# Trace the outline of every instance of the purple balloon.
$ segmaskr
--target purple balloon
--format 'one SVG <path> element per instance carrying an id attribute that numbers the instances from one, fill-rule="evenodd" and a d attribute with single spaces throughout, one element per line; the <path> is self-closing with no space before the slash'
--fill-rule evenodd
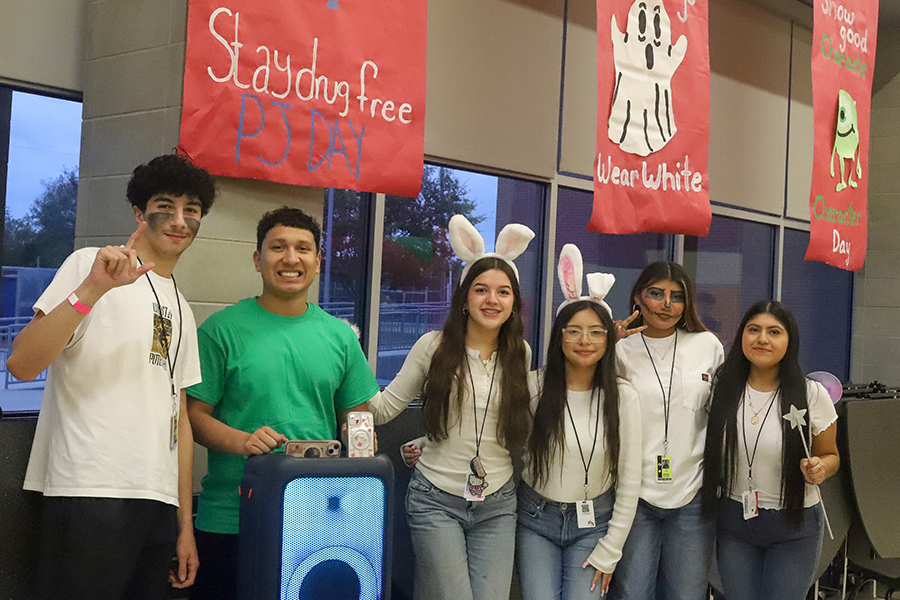
<path id="1" fill-rule="evenodd" d="M 835 403 L 842 397 L 843 391 L 842 385 L 839 379 L 834 375 L 825 371 L 818 371 L 816 372 L 810 373 L 806 376 L 820 383 L 821 383 L 828 393 L 831 398 L 833 403 Z"/>

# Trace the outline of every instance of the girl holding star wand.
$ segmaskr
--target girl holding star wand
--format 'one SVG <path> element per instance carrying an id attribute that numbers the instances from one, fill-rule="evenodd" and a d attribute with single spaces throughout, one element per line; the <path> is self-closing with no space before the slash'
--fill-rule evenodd
<path id="1" fill-rule="evenodd" d="M 805 377 L 799 365 L 799 334 L 793 315 L 779 302 L 763 301 L 752 305 L 744 316 L 728 356 L 716 374 L 709 419 L 704 464 L 703 501 L 706 510 L 717 514 L 717 558 L 724 591 L 729 600 L 803 600 L 813 580 L 822 539 L 823 516 L 816 486 L 835 473 L 840 465 L 835 437 L 837 416 L 829 396 L 821 384 Z M 806 409 L 812 445 L 808 459 L 801 436 L 783 416 Z"/>

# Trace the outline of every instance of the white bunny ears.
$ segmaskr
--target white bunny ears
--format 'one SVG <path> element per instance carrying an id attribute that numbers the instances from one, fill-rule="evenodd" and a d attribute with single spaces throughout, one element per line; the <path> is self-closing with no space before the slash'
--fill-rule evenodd
<path id="1" fill-rule="evenodd" d="M 460 283 L 464 280 L 471 265 L 479 259 L 487 257 L 498 257 L 510 265 L 518 280 L 519 274 L 513 260 L 525 251 L 529 243 L 535 235 L 531 229 L 521 224 L 507 224 L 500 232 L 495 243 L 495 252 L 486 253 L 484 239 L 474 226 L 462 215 L 454 215 L 449 222 L 449 238 L 451 246 L 457 256 L 466 263 L 461 276 Z"/>
<path id="2" fill-rule="evenodd" d="M 583 259 L 580 250 L 573 244 L 566 244 L 562 249 L 557 270 L 560 283 L 565 299 L 558 308 L 556 314 L 558 315 L 565 306 L 580 300 L 588 300 L 593 301 L 603 306 L 612 318 L 612 310 L 604 300 L 615 281 L 615 276 L 607 273 L 591 273 L 587 275 L 589 296 L 582 296 Z"/>

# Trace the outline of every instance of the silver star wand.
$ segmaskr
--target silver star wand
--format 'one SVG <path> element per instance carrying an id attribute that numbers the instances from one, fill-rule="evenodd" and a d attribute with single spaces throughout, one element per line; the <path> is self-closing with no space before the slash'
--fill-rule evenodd
<path id="1" fill-rule="evenodd" d="M 797 409 L 792 403 L 789 413 L 783 415 L 783 419 L 787 420 L 791 424 L 791 428 L 799 431 L 807 459 L 811 462 L 811 457 L 808 445 L 805 436 L 803 432 L 803 428 L 806 424 L 805 416 L 807 409 Z M 815 489 L 817 493 L 822 509 L 829 535 L 832 540 L 834 539 L 833 533 L 824 503 L 821 491 L 818 484 L 815 484 Z"/>

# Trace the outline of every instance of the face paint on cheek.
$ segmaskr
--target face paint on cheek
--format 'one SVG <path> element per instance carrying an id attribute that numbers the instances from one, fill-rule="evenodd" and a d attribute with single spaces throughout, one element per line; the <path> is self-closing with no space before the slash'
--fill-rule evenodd
<path id="1" fill-rule="evenodd" d="M 169 220 L 171 220 L 173 215 L 169 213 L 164 213 L 159 212 L 146 215 L 145 219 L 148 223 L 148 227 L 152 230 L 157 231 L 161 230 Z"/>
<path id="2" fill-rule="evenodd" d="M 184 220 L 186 225 L 191 233 L 192 237 L 196 237 L 200 227 L 200 222 L 198 219 L 190 218 L 185 218 Z"/>
<path id="3" fill-rule="evenodd" d="M 150 229 L 157 232 L 161 231 L 174 216 L 172 213 L 167 213 L 157 212 L 146 215 L 146 220 Z M 196 237 L 200 227 L 200 223 L 199 219 L 187 217 L 184 220 L 185 225 L 191 233 L 191 237 Z"/>

